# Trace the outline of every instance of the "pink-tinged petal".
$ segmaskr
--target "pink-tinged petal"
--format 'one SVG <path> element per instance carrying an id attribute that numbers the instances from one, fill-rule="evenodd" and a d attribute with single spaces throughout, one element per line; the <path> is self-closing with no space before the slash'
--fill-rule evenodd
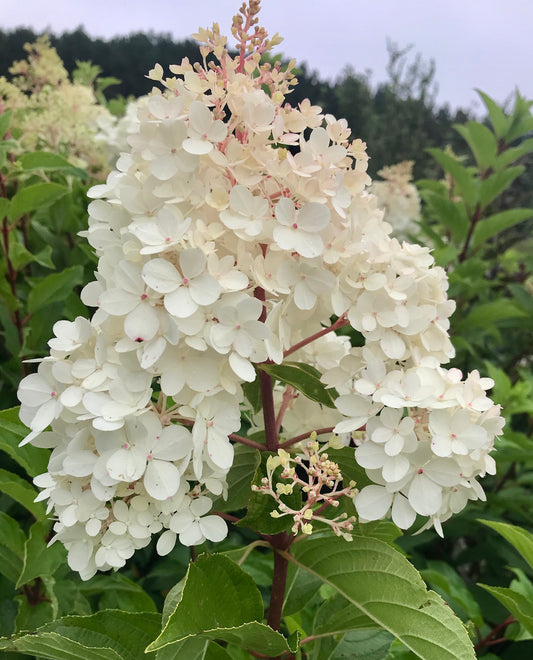
<path id="1" fill-rule="evenodd" d="M 124 321 L 124 330 L 127 336 L 133 341 L 138 342 L 152 340 L 159 330 L 159 318 L 154 308 L 148 303 L 141 303 L 131 312 L 127 315 Z"/>
<path id="2" fill-rule="evenodd" d="M 61 394 L 59 398 L 60 403 L 66 407 L 71 408 L 76 406 L 80 403 L 85 392 L 84 392 L 83 388 L 76 386 L 71 386 L 65 389 Z"/>
<path id="3" fill-rule="evenodd" d="M 53 388 L 51 384 L 38 373 L 27 375 L 20 383 L 18 391 L 18 397 L 22 404 L 34 407 L 39 406 L 43 404 L 50 399 Z"/>
<path id="4" fill-rule="evenodd" d="M 162 533 L 157 542 L 156 549 L 157 553 L 161 556 L 168 555 L 173 549 L 175 545 L 177 537 L 176 533 L 170 530 L 166 530 L 166 531 Z"/>
<path id="5" fill-rule="evenodd" d="M 168 154 L 156 157 L 150 163 L 150 171 L 157 180 L 166 181 L 172 178 L 178 170 L 178 161 L 175 155 Z"/>
<path id="6" fill-rule="evenodd" d="M 294 299 L 295 303 L 299 309 L 304 310 L 308 310 L 313 309 L 316 303 L 317 295 L 310 289 L 306 285 L 299 282 L 295 288 L 294 295 Z"/>
<path id="7" fill-rule="evenodd" d="M 160 383 L 161 385 L 161 391 L 168 396 L 173 396 L 179 393 L 183 388 L 185 384 L 185 374 L 181 365 L 177 364 L 171 369 L 166 368 L 161 377 Z"/>
<path id="8" fill-rule="evenodd" d="M 180 482 L 180 474 L 176 466 L 171 462 L 155 459 L 149 461 L 145 472 L 143 482 L 147 492 L 155 499 L 160 501 L 165 500 L 173 496 L 178 490 Z"/>
<path id="9" fill-rule="evenodd" d="M 287 227 L 293 224 L 295 220 L 295 206 L 291 199 L 284 197 L 277 202 L 275 209 L 275 216 L 279 223 Z"/>
<path id="10" fill-rule="evenodd" d="M 63 469 L 65 470 L 66 474 L 77 477 L 82 477 L 91 475 L 93 471 L 94 465 L 98 457 L 91 451 L 87 450 L 80 450 L 67 454 L 63 463 Z"/>
<path id="11" fill-rule="evenodd" d="M 141 300 L 141 296 L 136 294 L 129 293 L 120 288 L 113 288 L 102 292 L 99 298 L 99 307 L 112 316 L 121 316 L 129 313 L 138 305 Z"/>
<path id="12" fill-rule="evenodd" d="M 399 434 L 392 434 L 389 441 L 385 445 L 385 452 L 389 457 L 397 456 L 404 448 L 404 438 Z"/>
<path id="13" fill-rule="evenodd" d="M 433 515 L 439 510 L 442 504 L 442 488 L 422 473 L 414 476 L 408 491 L 408 497 L 409 503 L 415 511 L 421 515 Z"/>
<path id="14" fill-rule="evenodd" d="M 191 279 L 196 277 L 202 273 L 205 269 L 206 263 L 206 258 L 204 252 L 198 248 L 191 248 L 181 252 L 179 258 L 180 267 L 185 278 Z"/>
<path id="15" fill-rule="evenodd" d="M 206 392 L 217 386 L 219 381 L 219 367 L 216 361 L 205 358 L 190 358 L 187 362 L 186 382 L 190 388 L 197 392 Z"/>
<path id="16" fill-rule="evenodd" d="M 248 382 L 253 382 L 256 377 L 256 373 L 252 364 L 245 358 L 234 352 L 232 352 L 229 357 L 229 362 L 232 369 L 237 376 Z"/>
<path id="17" fill-rule="evenodd" d="M 188 138 L 184 141 L 182 146 L 184 150 L 190 154 L 197 155 L 205 155 L 211 152 L 214 148 L 212 143 L 208 141 L 195 138 Z"/>
<path id="18" fill-rule="evenodd" d="M 157 337 L 152 340 L 144 344 L 140 353 L 140 357 L 139 364 L 142 369 L 147 369 L 153 366 L 163 353 L 167 344 L 165 338 L 161 337 Z"/>
<path id="19" fill-rule="evenodd" d="M 189 288 L 183 286 L 166 295 L 164 301 L 164 305 L 168 312 L 178 318 L 186 318 L 192 316 L 198 308 L 197 303 L 193 301 Z"/>
<path id="20" fill-rule="evenodd" d="M 231 443 L 227 438 L 220 437 L 214 437 L 215 434 L 209 432 L 208 437 L 208 454 L 210 458 L 216 466 L 223 470 L 229 469 L 233 463 L 234 451 L 233 445 Z"/>
<path id="21" fill-rule="evenodd" d="M 320 232 L 329 224 L 330 218 L 330 212 L 328 208 L 322 204 L 315 202 L 307 203 L 299 210 L 296 221 L 299 227 L 300 227 L 307 232 Z"/>
<path id="22" fill-rule="evenodd" d="M 254 345 L 251 337 L 245 332 L 240 331 L 236 333 L 233 342 L 233 348 L 238 354 L 244 358 L 248 357 L 252 354 Z M 260 324 L 263 328 L 265 328 L 264 324 Z M 246 327 L 245 330 L 249 330 Z"/>
<path id="23" fill-rule="evenodd" d="M 194 516 L 189 510 L 185 510 L 177 513 L 172 516 L 169 522 L 169 528 L 173 531 L 177 533 L 181 533 L 191 525 L 194 521 Z"/>
<path id="24" fill-rule="evenodd" d="M 377 469 L 383 467 L 386 457 L 384 449 L 381 445 L 377 445 L 372 442 L 366 442 L 355 449 L 355 458 L 358 464 L 365 468 L 372 469 Z"/>
<path id="25" fill-rule="evenodd" d="M 384 487 L 376 485 L 370 485 L 364 487 L 355 498 L 354 502 L 358 515 L 363 519 L 369 521 L 382 519 L 386 515 L 390 508 L 392 502 L 393 494 L 387 491 Z"/>
<path id="26" fill-rule="evenodd" d="M 390 457 L 385 463 L 382 473 L 383 479 L 389 483 L 393 483 L 399 481 L 406 475 L 409 470 L 410 464 L 409 460 L 405 456 L 399 455 L 398 456 Z"/>
<path id="27" fill-rule="evenodd" d="M 380 342 L 381 347 L 384 353 L 391 359 L 402 359 L 406 350 L 405 343 L 399 335 L 393 331 L 386 331 Z"/>
<path id="28" fill-rule="evenodd" d="M 74 571 L 80 571 L 85 570 L 91 559 L 94 547 L 92 540 L 80 540 L 74 542 L 69 548 L 67 561 L 70 568 Z"/>
<path id="29" fill-rule="evenodd" d="M 142 275 L 144 282 L 153 290 L 163 294 L 172 292 L 179 287 L 182 281 L 182 277 L 173 265 L 165 259 L 152 259 L 145 264 L 143 268 Z"/>
<path id="30" fill-rule="evenodd" d="M 392 520 L 400 529 L 408 529 L 414 522 L 416 518 L 416 513 L 410 505 L 407 499 L 400 493 L 396 493 L 394 497 L 392 508 Z"/>
<path id="31" fill-rule="evenodd" d="M 153 444 L 152 454 L 155 458 L 170 461 L 174 461 L 179 460 L 187 456 L 192 451 L 192 439 L 190 431 L 182 426 L 173 424 L 164 428 L 161 432 L 158 439 Z"/>
<path id="32" fill-rule="evenodd" d="M 204 518 L 199 521 L 200 528 L 204 536 L 209 540 L 215 542 L 220 542 L 228 535 L 228 528 L 226 522 L 219 516 L 211 515 Z"/>
<path id="33" fill-rule="evenodd" d="M 146 455 L 142 453 L 137 452 L 133 449 L 118 449 L 106 462 L 107 473 L 114 479 L 121 481 L 130 482 L 135 481 L 141 477 L 145 470 L 146 464 Z"/>
<path id="34" fill-rule="evenodd" d="M 190 288 L 190 294 L 193 300 L 199 305 L 209 305 L 215 302 L 219 298 L 221 291 L 221 287 L 218 281 L 212 276 L 206 273 L 205 273 L 196 277 L 191 281 Z"/>
<path id="35" fill-rule="evenodd" d="M 452 452 L 452 444 L 450 436 L 441 435 L 433 438 L 431 444 L 431 448 L 434 454 L 439 457 L 447 457 L 451 456 Z"/>
<path id="36" fill-rule="evenodd" d="M 209 498 L 204 496 L 200 496 L 192 501 L 190 506 L 190 510 L 193 516 L 198 518 L 204 515 L 211 510 L 212 506 L 212 502 Z"/>
<path id="37" fill-rule="evenodd" d="M 304 257 L 309 258 L 319 257 L 323 252 L 324 246 L 321 236 L 317 234 L 311 234 L 300 232 L 296 241 L 294 250 Z"/>
<path id="38" fill-rule="evenodd" d="M 460 468 L 456 461 L 450 458 L 433 458 L 424 468 L 424 472 L 435 482 L 441 486 L 448 487 L 455 486 L 459 482 L 461 477 L 460 472 Z"/>
<path id="39" fill-rule="evenodd" d="M 35 432 L 41 432 L 55 419 L 59 416 L 63 408 L 59 401 L 55 399 L 51 399 L 46 403 L 39 407 L 34 416 L 30 426 L 31 430 Z M 25 441 L 28 441 L 27 437 Z"/>
<path id="40" fill-rule="evenodd" d="M 205 538 L 200 528 L 199 522 L 193 522 L 189 527 L 179 534 L 180 541 L 183 545 L 188 546 L 198 545 L 203 542 Z"/>
<path id="41" fill-rule="evenodd" d="M 274 228 L 273 233 L 273 237 L 275 242 L 282 250 L 289 251 L 297 250 L 298 240 L 298 234 L 292 229 L 288 227 L 278 225 Z"/>

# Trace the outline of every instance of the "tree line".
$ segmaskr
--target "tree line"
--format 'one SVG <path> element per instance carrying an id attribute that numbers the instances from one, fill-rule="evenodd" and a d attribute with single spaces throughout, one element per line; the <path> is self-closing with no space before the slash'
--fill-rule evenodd
<path id="1" fill-rule="evenodd" d="M 451 144 L 453 148 L 462 149 L 461 140 L 453 130 L 453 124 L 465 121 L 469 117 L 464 110 L 453 111 L 447 106 L 437 106 L 436 101 L 435 68 L 432 62 L 424 62 L 420 56 L 413 57 L 408 49 L 401 49 L 389 43 L 388 80 L 372 86 L 368 74 L 361 74 L 351 67 L 345 67 L 333 81 L 322 78 L 304 63 L 299 65 L 297 85 L 290 100 L 293 106 L 306 97 L 332 115 L 346 118 L 354 136 L 362 138 L 368 145 L 371 158 L 369 171 L 372 176 L 383 166 L 404 160 L 415 160 L 415 178 L 435 175 L 434 163 L 425 150 L 429 147 Z M 175 41 L 169 33 L 139 32 L 104 40 L 90 37 L 81 26 L 75 30 L 58 35 L 50 34 L 50 40 L 70 73 L 75 69 L 77 61 L 89 61 L 100 68 L 102 77 L 113 76 L 121 81 L 106 90 L 108 96 L 138 97 L 149 92 L 153 83 L 145 77 L 156 61 L 166 68 L 187 56 L 191 62 L 199 61 L 199 49 L 194 40 Z M 0 74 L 9 78 L 8 70 L 13 61 L 24 57 L 23 44 L 34 41 L 39 34 L 25 27 L 8 31 L 0 30 Z"/>

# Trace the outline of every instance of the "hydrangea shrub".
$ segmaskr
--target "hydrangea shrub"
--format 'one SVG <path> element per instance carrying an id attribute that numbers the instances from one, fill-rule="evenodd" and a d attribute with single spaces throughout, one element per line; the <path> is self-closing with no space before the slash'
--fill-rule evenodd
<path id="1" fill-rule="evenodd" d="M 394 240 L 373 195 L 368 193 L 366 144 L 351 137 L 347 124 L 305 101 L 293 108 L 286 99 L 295 80 L 290 67 L 261 63 L 261 54 L 274 45 L 250 14 L 233 28 L 242 49 L 232 58 L 216 28 L 195 35 L 203 44 L 204 65 L 194 68 L 186 61 L 170 68 L 174 76 L 166 79 L 157 64 L 149 75 L 160 84 L 139 112 L 138 125 L 130 137 L 131 152 L 123 153 L 106 183 L 90 189 L 89 227 L 85 235 L 99 258 L 95 280 L 84 288 L 81 300 L 97 310 L 90 320 L 57 321 L 49 355 L 20 385 L 21 419 L 32 429 L 25 442 L 53 448 L 48 472 L 35 480 L 57 517 L 54 533 L 69 549 L 69 564 L 86 579 L 99 570 L 118 568 L 159 531 L 158 552 L 169 553 L 176 541 L 189 546 L 226 537 L 228 525 L 210 511 L 213 498 L 225 492 L 242 417 L 254 413 L 246 387 L 257 382 L 263 395 L 263 420 L 254 419 L 255 427 L 264 429 L 266 450 L 290 439 L 288 429 L 310 434 L 321 428 L 320 440 L 334 432 L 345 446 L 355 441 L 354 459 L 373 481 L 354 496 L 360 520 L 378 520 L 390 514 L 399 528 L 410 528 L 418 514 L 441 533 L 441 522 L 484 493 L 477 478 L 495 470 L 490 451 L 503 423 L 498 409 L 486 395 L 491 380 L 442 367 L 455 353 L 447 333 L 454 303 L 446 298 L 447 280 L 444 270 L 434 265 L 429 249 Z M 305 397 L 275 369 L 289 361 L 308 365 L 335 394 L 331 408 Z M 348 324 L 364 338 L 364 346 L 355 347 L 332 331 Z"/>

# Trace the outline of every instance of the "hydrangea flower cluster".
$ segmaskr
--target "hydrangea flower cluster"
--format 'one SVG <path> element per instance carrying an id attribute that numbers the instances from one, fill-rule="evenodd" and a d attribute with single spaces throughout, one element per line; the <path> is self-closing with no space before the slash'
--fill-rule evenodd
<path id="1" fill-rule="evenodd" d="M 396 164 L 382 168 L 378 173 L 382 180 L 374 180 L 370 187 L 370 191 L 376 196 L 378 205 L 385 213 L 384 218 L 392 227 L 392 234 L 399 239 L 406 239 L 411 235 L 415 235 L 418 228 L 417 224 L 420 219 L 420 199 L 417 188 L 412 182 L 413 161 L 403 161 Z"/>
<path id="2" fill-rule="evenodd" d="M 376 520 L 390 513 L 399 527 L 409 527 L 418 513 L 436 527 L 469 500 L 484 497 L 476 478 L 495 469 L 489 453 L 504 421 L 485 393 L 491 382 L 474 372 L 463 381 L 459 372 L 441 367 L 454 353 L 447 331 L 454 304 L 446 298 L 447 280 L 443 269 L 435 267 L 428 249 L 393 239 L 368 185 L 366 145 L 359 139 L 351 140 L 347 121 L 326 114 L 306 100 L 293 108 L 285 99 L 295 81 L 289 65 L 261 63 L 261 55 L 278 41 L 257 25 L 258 0 L 252 0 L 233 21 L 240 53 L 231 58 L 217 25 L 194 36 L 202 43 L 203 66 L 191 66 L 187 60 L 170 68 L 174 76 L 166 78 L 157 64 L 149 76 L 161 84 L 139 108 L 138 126 L 106 183 L 91 188 L 87 239 L 99 257 L 96 279 L 84 288 L 81 299 L 96 310 L 91 320 L 57 321 L 48 357 L 20 383 L 21 418 L 32 431 L 24 441 L 53 449 L 47 473 L 35 479 L 56 515 L 55 537 L 67 546 L 69 565 L 87 579 L 98 570 L 117 568 L 161 531 L 156 550 L 168 554 L 178 539 L 185 546 L 220 540 L 228 533 L 224 519 L 210 512 L 214 498 L 225 494 L 242 414 L 254 415 L 242 386 L 256 380 L 261 363 L 279 364 L 288 356 L 318 369 L 326 386 L 336 388 L 335 409 L 326 410 L 290 387 L 276 386 L 277 427 L 282 437 L 334 431 L 346 445 L 356 439 L 355 459 L 374 480 L 354 497 L 361 520 Z M 356 348 L 333 331 L 349 323 L 364 339 L 364 347 Z"/>
<path id="3" fill-rule="evenodd" d="M 112 116 L 106 108 L 98 103 L 95 93 L 91 85 L 71 80 L 56 50 L 51 45 L 48 36 L 41 36 L 32 44 L 26 43 L 23 48 L 28 54 L 26 59 L 14 62 L 9 70 L 12 81 L 0 76 L 0 103 L 5 109 L 14 111 L 9 128 L 17 137 L 21 148 L 26 150 L 45 149 L 63 155 L 74 165 L 89 169 L 93 175 L 103 178 L 108 171 L 105 146 L 95 140 L 98 122 L 112 121 Z"/>

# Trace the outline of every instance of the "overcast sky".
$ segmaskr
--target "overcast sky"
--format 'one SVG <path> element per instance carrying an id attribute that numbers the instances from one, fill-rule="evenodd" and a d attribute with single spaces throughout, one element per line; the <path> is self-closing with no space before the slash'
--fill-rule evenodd
<path id="1" fill-rule="evenodd" d="M 324 77 L 334 79 L 346 64 L 352 65 L 357 72 L 372 71 L 371 81 L 375 84 L 385 79 L 385 66 L 387 62 L 386 39 L 391 39 L 402 47 L 413 44 L 413 53 L 418 52 L 427 60 L 435 59 L 439 102 L 479 110 L 480 106 L 473 88 L 479 88 L 500 101 L 504 101 L 517 87 L 527 98 L 533 98 L 533 0 L 372 0 L 262 0 L 261 22 L 270 34 L 279 32 L 285 39 L 277 51 L 305 62 Z M 25 26 L 41 31 L 48 29 L 56 33 L 83 26 L 89 35 L 107 38 L 139 31 L 171 32 L 176 39 L 185 38 L 201 26 L 207 27 L 217 20 L 224 34 L 229 34 L 231 19 L 242 0 L 0 0 L 0 26 L 4 29 Z"/>

